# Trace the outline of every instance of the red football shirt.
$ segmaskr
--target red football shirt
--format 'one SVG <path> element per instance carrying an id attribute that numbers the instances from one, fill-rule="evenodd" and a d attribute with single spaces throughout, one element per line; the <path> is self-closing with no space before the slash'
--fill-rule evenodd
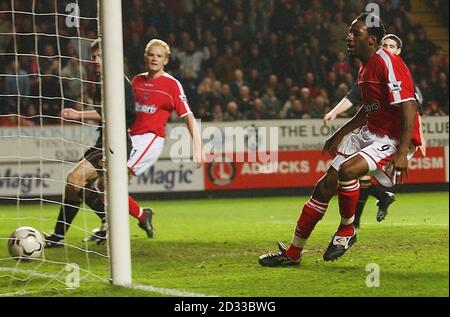
<path id="1" fill-rule="evenodd" d="M 361 66 L 358 76 L 358 83 L 361 93 L 361 99 L 367 115 L 367 125 L 370 131 L 374 133 L 387 135 L 392 138 L 400 140 L 403 126 L 400 104 L 409 100 L 415 101 L 414 86 L 411 74 L 400 56 L 394 55 L 381 47 L 369 60 L 366 64 Z M 412 143 L 417 146 L 422 144 L 419 131 L 418 113 L 416 113 L 416 124 L 412 136 Z"/>
<path id="2" fill-rule="evenodd" d="M 147 73 L 143 73 L 134 77 L 132 81 L 132 85 L 135 97 L 135 102 L 136 118 L 130 128 L 130 135 L 137 135 L 144 134 L 150 132 L 165 138 L 166 133 L 165 128 L 172 112 L 175 110 L 180 117 L 184 117 L 192 112 L 187 101 L 184 91 L 179 81 L 170 75 L 166 73 L 156 78 L 149 78 Z"/>

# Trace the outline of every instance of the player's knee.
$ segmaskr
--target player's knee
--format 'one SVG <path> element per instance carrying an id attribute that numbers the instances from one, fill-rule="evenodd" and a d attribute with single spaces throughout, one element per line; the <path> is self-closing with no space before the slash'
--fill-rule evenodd
<path id="1" fill-rule="evenodd" d="M 338 171 L 338 177 L 339 181 L 349 181 L 357 179 L 359 175 L 358 176 L 355 172 L 355 169 L 350 165 L 352 164 L 346 164 L 346 162 L 344 162 L 340 167 Z"/>
<path id="2" fill-rule="evenodd" d="M 320 193 L 323 195 L 328 196 L 333 195 L 336 190 L 337 184 L 336 174 L 330 173 L 328 173 L 322 177 L 316 184 L 315 188 L 316 188 L 315 192 Z"/>
<path id="3" fill-rule="evenodd" d="M 316 189 L 318 189 L 320 191 L 324 191 L 328 189 L 329 185 L 329 181 L 327 181 L 326 177 L 324 177 L 320 179 L 316 184 Z"/>
<path id="4" fill-rule="evenodd" d="M 65 186 L 64 195 L 64 199 L 69 201 L 76 202 L 80 202 L 81 200 L 79 195 L 81 188 L 68 183 Z"/>

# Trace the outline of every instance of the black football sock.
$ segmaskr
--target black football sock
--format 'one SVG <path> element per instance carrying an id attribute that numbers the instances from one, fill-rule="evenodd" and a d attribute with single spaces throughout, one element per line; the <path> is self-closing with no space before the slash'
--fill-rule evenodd
<path id="1" fill-rule="evenodd" d="M 369 188 L 365 187 L 361 187 L 357 205 L 356 207 L 355 216 L 354 222 L 356 226 L 359 226 L 360 222 L 360 219 L 362 215 L 363 211 L 364 208 L 369 195 Z"/>
<path id="2" fill-rule="evenodd" d="M 381 200 L 386 199 L 387 195 L 386 191 L 382 189 L 379 186 L 373 185 L 369 188 L 369 194 L 379 200 Z"/>
<path id="3" fill-rule="evenodd" d="M 87 184 L 83 190 L 84 194 L 84 199 L 85 203 L 89 206 L 102 221 L 103 222 L 106 216 L 105 207 L 103 200 L 103 193 L 102 193 L 97 190 L 90 184 Z"/>
<path id="4" fill-rule="evenodd" d="M 54 234 L 62 238 L 64 238 L 65 235 L 78 212 L 80 204 L 80 202 L 76 201 L 64 200 L 63 206 L 61 206 L 57 221 L 54 230 Z"/>

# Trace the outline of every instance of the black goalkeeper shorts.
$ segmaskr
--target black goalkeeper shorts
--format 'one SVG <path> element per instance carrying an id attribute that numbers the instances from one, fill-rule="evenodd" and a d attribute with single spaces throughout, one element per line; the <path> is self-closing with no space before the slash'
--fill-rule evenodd
<path id="1" fill-rule="evenodd" d="M 96 144 L 88 149 L 84 154 L 83 157 L 85 159 L 92 164 L 92 165 L 97 171 L 100 176 L 104 175 L 103 174 L 103 147 L 102 142 L 99 141 L 101 140 L 97 140 Z M 127 160 L 129 156 L 132 148 L 131 138 L 127 134 Z"/>

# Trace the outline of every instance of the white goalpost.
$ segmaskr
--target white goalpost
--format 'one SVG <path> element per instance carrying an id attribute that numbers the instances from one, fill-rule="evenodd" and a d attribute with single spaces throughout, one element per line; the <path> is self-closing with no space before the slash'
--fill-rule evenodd
<path id="1" fill-rule="evenodd" d="M 123 80 L 124 76 L 122 33 L 122 13 L 121 0 L 101 0 L 100 28 L 103 32 L 102 44 L 103 70 L 103 101 L 106 126 L 106 166 L 107 192 L 109 228 L 110 263 L 112 283 L 116 285 L 131 285 L 131 273 L 130 238 L 128 212 L 128 187 L 126 151 L 125 101 Z"/>
<path id="2" fill-rule="evenodd" d="M 0 295 L 16 295 L 45 291 L 49 288 L 53 291 L 73 289 L 92 282 L 110 283 L 114 285 L 127 286 L 132 285 L 129 217 L 128 212 L 128 183 L 122 31 L 122 13 L 121 0 L 11 0 L 0 2 Z M 16 228 L 26 226 L 32 227 L 42 234 L 53 230 L 60 209 L 68 205 L 60 197 L 64 194 L 68 173 L 75 167 L 88 149 L 93 147 L 98 136 L 97 123 L 85 119 L 75 120 L 63 118 L 60 114 L 65 108 L 73 108 L 81 111 L 95 109 L 93 87 L 100 85 L 102 90 L 103 148 L 105 184 L 105 203 L 108 227 L 108 246 L 98 246 L 87 239 L 99 222 L 92 210 L 82 204 L 59 249 L 43 249 L 42 256 L 22 261 L 9 253 L 10 235 Z M 90 57 L 89 46 L 98 38 L 101 44 L 102 68 L 100 83 L 95 77 L 94 64 Z M 77 187 L 83 194 L 83 186 Z"/>

